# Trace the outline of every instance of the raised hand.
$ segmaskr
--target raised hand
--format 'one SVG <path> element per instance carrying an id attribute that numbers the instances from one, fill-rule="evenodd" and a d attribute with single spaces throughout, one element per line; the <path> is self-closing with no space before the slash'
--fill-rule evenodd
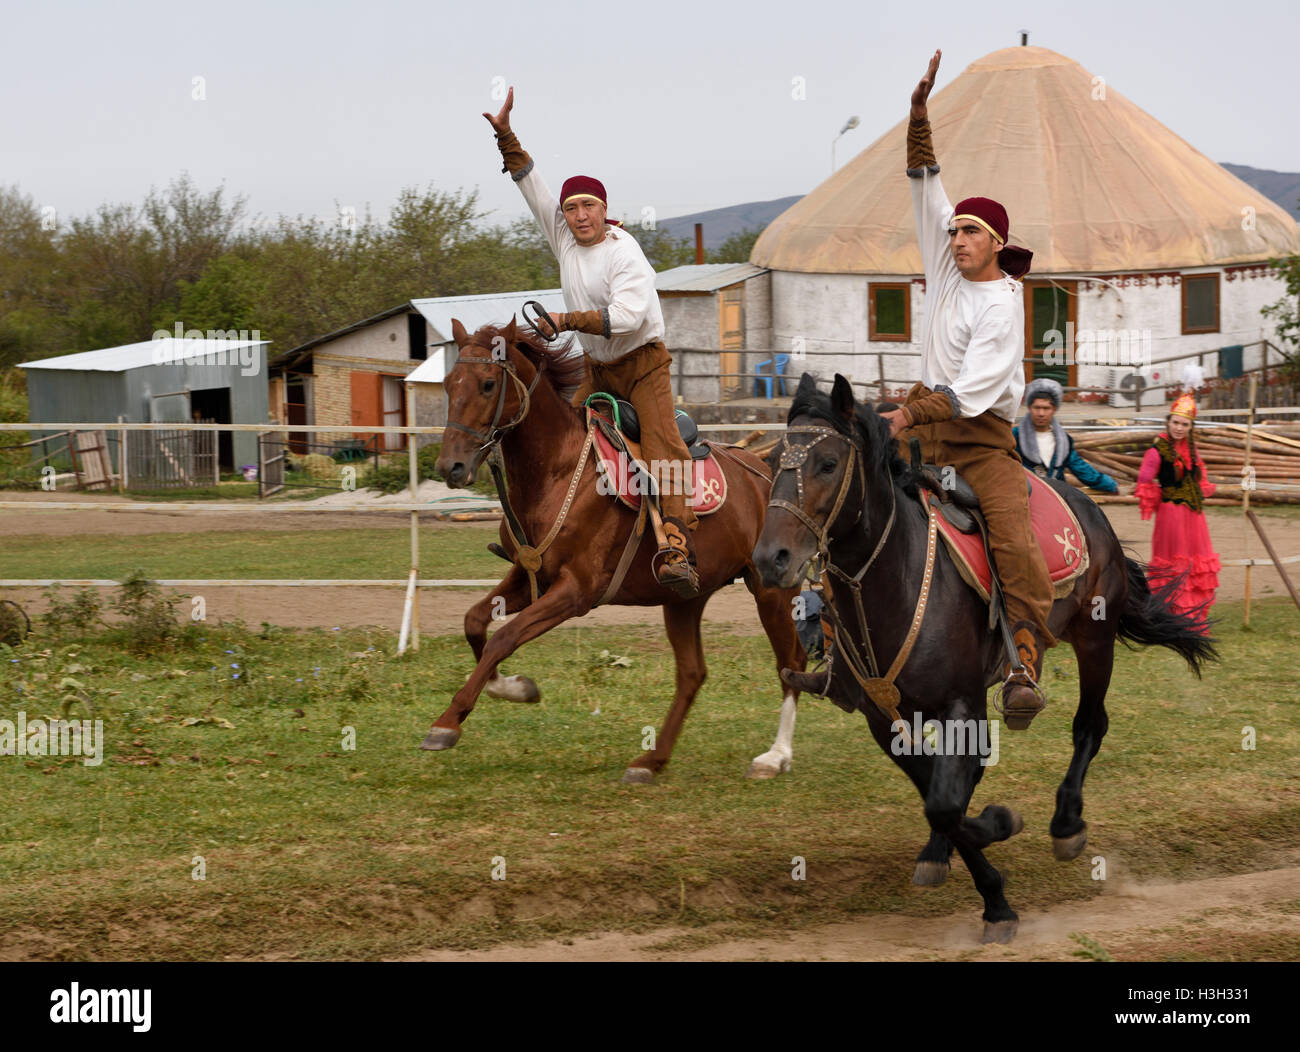
<path id="1" fill-rule="evenodd" d="M 482 115 L 489 121 L 498 135 L 504 134 L 510 131 L 510 113 L 513 107 L 513 86 L 511 86 L 503 107 L 495 117 L 486 111 Z"/>
<path id="2" fill-rule="evenodd" d="M 918 84 L 911 96 L 911 117 L 918 120 L 927 116 L 927 100 L 934 85 L 941 58 L 941 50 L 936 50 L 930 61 L 925 75 Z"/>

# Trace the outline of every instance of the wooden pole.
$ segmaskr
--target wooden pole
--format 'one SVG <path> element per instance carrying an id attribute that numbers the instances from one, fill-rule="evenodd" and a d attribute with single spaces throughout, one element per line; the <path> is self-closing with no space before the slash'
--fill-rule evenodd
<path id="1" fill-rule="evenodd" d="M 1294 602 L 1300 609 L 1300 597 L 1285 570 L 1270 541 L 1264 531 L 1254 512 L 1248 509 L 1245 514 L 1257 532 Z M 1250 564 L 1246 568 L 1250 572 Z"/>
<path id="2" fill-rule="evenodd" d="M 410 514 L 411 561 L 409 597 L 410 639 L 411 650 L 419 651 L 419 594 L 416 586 L 419 570 L 419 513 L 413 510 Z M 416 436 L 408 434 L 406 440 L 408 454 L 410 497 L 412 505 L 417 502 L 419 485 L 418 452 Z M 415 389 L 413 384 L 405 383 L 406 411 L 406 424 L 413 424 L 415 420 Z"/>
<path id="3" fill-rule="evenodd" d="M 125 495 L 127 486 L 128 468 L 128 430 L 120 428 L 117 433 L 119 438 L 119 493 Z M 118 415 L 118 423 L 123 422 L 123 415 Z"/>
<path id="4" fill-rule="evenodd" d="M 1249 547 L 1249 532 L 1246 528 L 1247 518 L 1250 514 L 1249 506 L 1252 487 L 1247 487 L 1245 483 L 1249 476 L 1252 447 L 1257 376 L 1252 373 L 1249 385 L 1249 410 L 1246 427 L 1245 452 L 1243 464 L 1243 494 L 1242 498 L 1243 516 L 1243 551 Z M 1248 627 L 1250 622 L 1251 588 L 1252 565 L 1248 563 L 1245 568 L 1245 577 L 1243 625 Z M 1248 550 L 1245 555 L 1249 557 Z"/>

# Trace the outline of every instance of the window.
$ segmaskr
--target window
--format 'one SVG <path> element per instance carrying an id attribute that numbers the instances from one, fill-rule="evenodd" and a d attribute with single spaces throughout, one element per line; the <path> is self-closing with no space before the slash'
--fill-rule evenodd
<path id="1" fill-rule="evenodd" d="M 1182 275 L 1182 330 L 1183 334 L 1215 332 L 1220 330 L 1219 303 L 1219 273 L 1212 274 Z"/>
<path id="2" fill-rule="evenodd" d="M 869 341 L 881 341 L 910 342 L 910 283 L 870 283 L 869 288 Z"/>

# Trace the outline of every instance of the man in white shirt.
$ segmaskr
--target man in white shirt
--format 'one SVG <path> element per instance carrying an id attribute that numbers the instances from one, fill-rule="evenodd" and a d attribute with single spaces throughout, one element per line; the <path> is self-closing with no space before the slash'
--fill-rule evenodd
<path id="1" fill-rule="evenodd" d="M 1045 561 L 1031 529 L 1026 480 L 1011 431 L 1023 392 L 1024 310 L 1021 276 L 1028 271 L 1032 252 L 1007 244 L 1009 222 L 1003 206 L 987 198 L 966 198 L 954 209 L 944 192 L 932 146 L 926 104 L 938 68 L 941 52 L 936 52 L 912 99 L 907 162 L 926 283 L 921 382 L 910 391 L 903 408 L 886 414 L 892 434 L 920 438 L 926 462 L 954 466 L 978 494 L 1004 593 L 1011 630 L 1024 668 L 1014 673 L 1010 666 L 1001 699 L 1008 729 L 1025 729 L 1045 704 L 1038 686 L 1044 651 L 1056 642 L 1046 626 L 1054 594 Z"/>
<path id="2" fill-rule="evenodd" d="M 670 377 L 671 358 L 663 342 L 665 328 L 654 282 L 654 272 L 633 236 L 606 218 L 607 200 L 604 185 L 589 176 L 575 176 L 565 181 L 557 201 L 509 126 L 513 87 L 498 115 L 484 114 L 494 128 L 506 170 L 516 182 L 560 264 L 562 290 L 568 311 L 553 318 L 561 331 L 576 331 L 586 357 L 587 377 L 572 401 L 579 406 L 595 391 L 605 391 L 632 403 L 640 422 L 642 454 L 656 476 L 667 544 L 654 558 L 658 582 L 686 599 L 699 594 L 699 581 L 691 533 L 699 524 L 686 491 L 694 477 L 691 459 L 677 427 Z"/>

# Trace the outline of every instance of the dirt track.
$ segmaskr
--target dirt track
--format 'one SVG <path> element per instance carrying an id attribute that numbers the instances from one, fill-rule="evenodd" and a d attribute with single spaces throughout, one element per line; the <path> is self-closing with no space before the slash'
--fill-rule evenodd
<path id="1" fill-rule="evenodd" d="M 407 529 L 407 516 L 397 513 L 337 512 L 242 515 L 237 512 L 160 512 L 40 511 L 0 511 L 0 537 L 39 533 L 56 540 L 87 534 L 141 535 L 230 529 L 235 522 L 242 529 L 277 531 L 350 528 Z M 265 620 L 285 627 L 382 626 L 397 630 L 402 616 L 402 588 L 327 588 L 304 590 L 277 588 L 209 588 L 204 590 L 209 616 L 218 619 L 240 617 L 253 626 Z M 441 635 L 461 632 L 465 610 L 482 595 L 482 589 L 423 590 L 419 624 L 424 635 Z M 706 610 L 705 621 L 748 634 L 762 631 L 746 589 L 735 585 L 718 593 Z M 1266 551 L 1242 518 L 1216 515 L 1210 519 L 1212 539 L 1222 559 L 1266 556 Z M 1135 505 L 1108 505 L 1105 509 L 1122 542 L 1142 559 L 1148 558 L 1152 523 L 1142 521 Z M 582 620 L 585 626 L 662 625 L 659 608 L 609 607 L 595 611 Z M 1262 520 L 1280 556 L 1300 554 L 1300 519 L 1267 517 Z M 1273 566 L 1256 566 L 1252 574 L 1252 595 L 1259 598 L 1286 592 Z M 1220 578 L 1219 600 L 1239 599 L 1244 595 L 1245 569 L 1225 566 Z M 37 615 L 45 609 L 38 589 L 14 589 L 9 596 Z M 423 525 L 425 542 L 436 546 L 438 532 L 466 527 L 429 518 Z M 60 501 L 131 503 L 122 498 L 60 493 Z M 41 501 L 44 495 L 5 493 L 3 499 Z M 1294 582 L 1300 582 L 1300 563 L 1289 571 Z M 304 604 L 304 591 L 313 599 Z M 30 576 L 41 576 L 35 567 Z"/>
<path id="2" fill-rule="evenodd" d="M 1196 945 L 1193 938 L 1207 945 L 1235 944 L 1244 932 L 1266 934 L 1282 958 L 1300 953 L 1300 913 L 1296 912 L 1300 867 L 1285 868 L 1174 884 L 1136 884 L 1112 880 L 1095 899 L 1042 912 L 1022 910 L 1018 934 L 1010 945 L 980 945 L 982 925 L 976 908 L 951 916 L 923 918 L 883 915 L 799 931 L 785 937 L 728 939 L 704 929 L 667 929 L 641 934 L 611 932 L 580 939 L 500 946 L 480 951 L 432 951 L 408 959 L 423 961 L 866 961 L 980 960 L 984 961 L 1075 960 L 1081 944 L 1069 937 L 1075 932 L 1093 939 L 1117 960 L 1147 959 Z M 950 880 L 970 880 L 961 865 L 955 865 Z"/>

